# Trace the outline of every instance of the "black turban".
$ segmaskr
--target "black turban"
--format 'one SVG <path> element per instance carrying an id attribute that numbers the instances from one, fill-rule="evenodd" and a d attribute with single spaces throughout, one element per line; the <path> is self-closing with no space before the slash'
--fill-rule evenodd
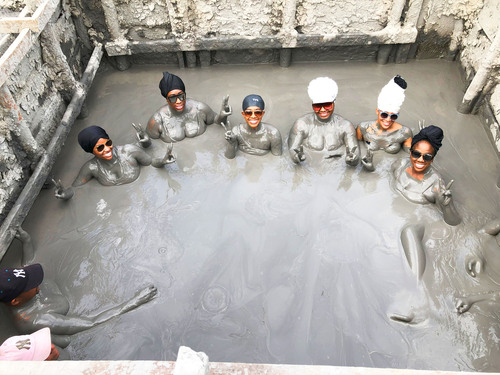
<path id="1" fill-rule="evenodd" d="M 404 90 L 407 88 L 407 82 L 400 76 L 398 75 L 394 77 L 394 82 Z"/>
<path id="2" fill-rule="evenodd" d="M 171 74 L 167 72 L 163 72 L 163 77 L 160 82 L 159 84 L 160 92 L 161 90 L 161 95 L 166 98 L 168 93 L 173 90 L 177 89 L 181 90 L 185 93 L 185 87 L 183 82 L 181 78 L 173 74 Z"/>
<path id="3" fill-rule="evenodd" d="M 103 138 L 104 139 L 110 139 L 108 135 L 104 129 L 98 126 L 94 125 L 81 130 L 78 136 L 78 141 L 83 150 L 89 153 L 93 153 L 94 148 L 99 139 Z"/>
<path id="4" fill-rule="evenodd" d="M 442 129 L 438 127 L 433 125 L 429 125 L 421 130 L 413 138 L 411 144 L 411 149 L 417 143 L 423 140 L 428 141 L 434 149 L 434 154 L 437 154 L 438 150 L 442 146 L 442 142 L 444 135 Z"/>

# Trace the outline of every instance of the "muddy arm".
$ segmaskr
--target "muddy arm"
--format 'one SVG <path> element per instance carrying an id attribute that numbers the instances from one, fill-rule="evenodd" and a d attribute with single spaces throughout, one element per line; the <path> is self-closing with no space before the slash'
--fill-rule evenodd
<path id="1" fill-rule="evenodd" d="M 212 122 L 207 122 L 207 124 L 215 123 L 218 124 L 225 123 L 223 124 L 227 125 L 227 120 L 228 116 L 232 114 L 232 110 L 231 107 L 228 102 L 229 98 L 229 95 L 226 95 L 223 99 L 222 101 L 221 108 L 220 112 L 212 119 Z"/>
<path id="2" fill-rule="evenodd" d="M 155 113 L 150 119 L 146 127 L 145 131 L 148 136 L 153 139 L 158 139 L 161 137 L 162 133 L 161 121 L 162 121 L 161 117 L 159 113 Z"/>
<path id="3" fill-rule="evenodd" d="M 305 139 L 305 135 L 303 131 L 297 131 L 296 126 L 295 124 L 290 132 L 288 141 L 289 149 L 290 156 L 293 162 L 298 164 L 306 159 L 303 152 L 303 148 L 302 144 L 304 139 Z"/>
<path id="4" fill-rule="evenodd" d="M 349 130 L 345 132 L 344 139 L 344 143 L 346 147 L 346 164 L 351 166 L 355 166 L 359 163 L 360 155 L 358 140 L 356 136 L 356 132 L 354 129 L 353 125 L 349 123 Z"/>
<path id="5" fill-rule="evenodd" d="M 145 151 L 134 145 L 134 147 L 130 153 L 130 155 L 140 164 L 138 165 L 147 166 L 151 164 L 152 160 L 151 156 L 145 152 Z"/>
<path id="6" fill-rule="evenodd" d="M 422 242 L 425 230 L 423 225 L 417 225 L 411 224 L 406 226 L 402 229 L 400 237 L 407 261 L 411 269 L 416 276 L 420 280 L 425 270 L 426 262 L 426 257 Z"/>
<path id="7" fill-rule="evenodd" d="M 455 180 L 451 180 L 447 186 L 444 186 L 444 182 L 440 181 L 437 192 L 436 200 L 436 204 L 443 213 L 443 219 L 448 225 L 455 226 L 461 223 L 461 218 L 458 213 L 454 205 L 450 188 L 454 181 Z"/>
<path id="8" fill-rule="evenodd" d="M 238 141 L 236 136 L 233 132 L 232 130 L 227 130 L 225 133 L 225 138 L 227 142 L 226 147 L 225 153 L 225 157 L 229 159 L 233 159 L 236 155 L 237 150 L 238 146 Z"/>
<path id="9" fill-rule="evenodd" d="M 272 139 L 271 140 L 271 153 L 274 155 L 278 156 L 282 155 L 282 141 L 281 134 L 277 131 L 271 135 Z"/>
<path id="10" fill-rule="evenodd" d="M 83 165 L 74 181 L 72 185 L 73 187 L 77 187 L 87 183 L 89 181 L 93 178 L 94 178 L 94 174 L 91 167 L 91 163 L 92 159 Z"/>
<path id="11" fill-rule="evenodd" d="M 21 262 L 24 267 L 32 263 L 34 258 L 34 248 L 31 237 L 22 227 L 18 227 L 15 237 L 21 241 L 22 245 L 22 252 L 23 250 Z"/>
<path id="12" fill-rule="evenodd" d="M 467 312 L 471 308 L 473 304 L 484 301 L 498 301 L 499 295 L 497 292 L 488 292 L 488 293 L 473 295 L 466 297 L 458 297 L 455 306 L 458 313 L 461 314 Z"/>
<path id="13" fill-rule="evenodd" d="M 484 226 L 482 227 L 480 231 L 488 234 L 494 236 L 498 235 L 500 232 L 500 219 L 496 219 L 488 223 Z"/>
<path id="14" fill-rule="evenodd" d="M 144 289 L 140 290 L 133 298 L 113 308 L 107 310 L 93 317 L 86 318 L 78 317 L 71 317 L 50 311 L 50 312 L 41 311 L 36 315 L 32 314 L 32 319 L 24 320 L 25 325 L 23 328 L 27 330 L 37 330 L 44 327 L 50 327 L 52 333 L 56 335 L 71 335 L 86 330 L 131 310 L 153 299 L 157 292 L 155 286 L 149 286 Z"/>

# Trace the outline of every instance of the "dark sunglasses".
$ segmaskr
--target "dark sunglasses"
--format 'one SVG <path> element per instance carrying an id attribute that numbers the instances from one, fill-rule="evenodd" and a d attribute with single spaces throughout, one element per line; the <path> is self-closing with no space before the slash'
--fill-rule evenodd
<path id="1" fill-rule="evenodd" d="M 95 147 L 96 151 L 101 152 L 104 150 L 105 146 L 109 147 L 113 146 L 111 145 L 113 144 L 111 139 L 109 139 L 103 144 L 99 144 L 99 145 Z"/>
<path id="2" fill-rule="evenodd" d="M 411 150 L 411 156 L 416 159 L 419 159 L 421 156 L 425 162 L 429 162 L 433 160 L 434 156 L 433 154 L 423 154 L 420 152 L 415 150 Z"/>
<path id="3" fill-rule="evenodd" d="M 256 111 L 249 110 L 245 110 L 244 112 L 245 116 L 249 117 L 253 115 L 259 117 L 263 115 L 263 111 L 261 110 L 254 110 Z"/>
<path id="4" fill-rule="evenodd" d="M 168 96 L 167 98 L 170 103 L 176 103 L 176 102 L 178 98 L 181 102 L 185 100 L 186 98 L 186 94 L 184 93 L 180 93 L 182 94 Z"/>
<path id="5" fill-rule="evenodd" d="M 398 114 L 390 114 L 386 112 L 380 112 L 380 117 L 384 119 L 390 116 L 390 119 L 393 121 L 397 120 L 399 116 Z"/>
<path id="6" fill-rule="evenodd" d="M 312 107 L 314 111 L 320 111 L 322 107 L 323 108 L 328 111 L 332 109 L 334 105 L 334 102 L 325 102 L 323 103 L 314 103 L 313 102 Z"/>

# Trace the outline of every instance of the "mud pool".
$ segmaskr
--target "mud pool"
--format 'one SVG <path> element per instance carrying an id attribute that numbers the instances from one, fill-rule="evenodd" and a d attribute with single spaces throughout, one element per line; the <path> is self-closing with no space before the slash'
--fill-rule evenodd
<path id="1" fill-rule="evenodd" d="M 396 159 L 409 157 L 402 151 L 396 155 L 375 153 L 376 172 L 346 166 L 342 158 L 324 160 L 321 154 L 306 150 L 306 163 L 295 167 L 286 150 L 281 158 L 270 154 L 260 157 L 238 152 L 234 160 L 224 158 L 226 143 L 222 127 L 212 124 L 204 135 L 174 144 L 177 162 L 162 169 L 143 167 L 139 179 L 128 185 L 105 187 L 94 181 L 75 189 L 75 196 L 68 203 L 54 199 L 52 190 L 43 190 L 23 226 L 33 237 L 37 261 L 43 264 L 46 279 L 55 281 L 71 304 L 70 314 L 88 316 L 128 298 L 141 287 L 153 282 L 160 292 L 152 302 L 91 330 L 74 335 L 67 351 L 74 360 L 127 359 L 174 360 L 180 344 L 207 353 L 211 361 L 334 365 L 449 370 L 500 371 L 500 330 L 499 303 L 493 299 L 475 303 L 467 313 L 457 314 L 455 306 L 460 297 L 500 291 L 500 269 L 490 266 L 495 250 L 485 255 L 485 272 L 473 279 L 466 271 L 467 258 L 482 253 L 484 239 L 476 232 L 489 221 L 500 216 L 500 190 L 496 187 L 500 163 L 480 119 L 456 112 L 464 89 L 457 64 L 437 60 L 384 65 L 363 62 L 296 64 L 287 69 L 268 65 L 217 66 L 191 70 L 160 66 L 136 66 L 124 72 L 103 69 L 97 77 L 87 100 L 90 117 L 76 122 L 53 172 L 68 187 L 89 155 L 80 149 L 75 137 L 82 128 L 95 124 L 105 128 L 115 144 L 136 142 L 131 122 L 146 124 L 150 116 L 165 102 L 157 87 L 164 69 L 179 75 L 185 82 L 188 96 L 209 104 L 217 113 L 223 96 L 229 93 L 233 114 L 229 119 L 232 124 L 243 121 L 240 112 L 242 98 L 251 93 L 260 94 L 266 102 L 265 121 L 279 128 L 285 143 L 294 120 L 311 110 L 306 88 L 310 79 L 323 75 L 333 77 L 340 86 L 335 111 L 356 124 L 374 118 L 378 93 L 391 77 L 400 73 L 409 84 L 398 121 L 417 132 L 419 120 L 442 127 L 446 136 L 434 165 L 446 181 L 454 179 L 453 198 L 464 222 L 456 227 L 446 225 L 435 207 L 411 204 L 391 188 L 390 166 Z M 408 266 L 399 238 L 402 226 L 413 223 L 425 224 L 424 246 L 428 263 L 420 282 Z M 15 242 L 2 262 L 15 265 L 19 244 Z M 167 145 L 156 139 L 148 152 L 160 157 Z M 390 319 L 393 315 L 413 316 L 412 325 Z"/>

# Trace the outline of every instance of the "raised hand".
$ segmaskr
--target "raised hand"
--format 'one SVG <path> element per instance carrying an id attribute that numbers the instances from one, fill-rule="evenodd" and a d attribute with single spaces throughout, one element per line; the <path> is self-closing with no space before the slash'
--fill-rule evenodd
<path id="1" fill-rule="evenodd" d="M 352 149 L 348 147 L 346 149 L 346 164 L 350 165 L 351 166 L 355 166 L 357 165 L 359 160 L 359 156 L 356 153 L 357 147 L 359 146 L 353 146 L 353 148 Z"/>
<path id="2" fill-rule="evenodd" d="M 232 114 L 232 109 L 228 102 L 229 98 L 229 95 L 225 95 L 222 101 L 221 109 L 219 115 L 219 119 L 220 119 L 222 123 L 227 123 L 227 117 Z"/>
<path id="3" fill-rule="evenodd" d="M 440 203 L 444 206 L 447 206 L 450 202 L 452 198 L 452 193 L 450 189 L 452 185 L 454 182 L 454 180 L 452 180 L 446 185 L 445 189 L 438 192 L 438 199 Z"/>
<path id="4" fill-rule="evenodd" d="M 465 298 L 460 298 L 462 299 L 458 299 L 455 306 L 456 309 L 459 314 L 462 314 L 468 311 L 471 307 L 473 303 Z"/>
<path id="5" fill-rule="evenodd" d="M 146 133 L 141 124 L 138 124 L 132 123 L 132 127 L 135 129 L 136 135 L 137 138 L 141 146 L 145 148 L 149 147 L 151 145 L 151 141 L 149 137 Z"/>
<path id="6" fill-rule="evenodd" d="M 136 293 L 133 300 L 137 303 L 137 307 L 138 306 L 147 302 L 151 300 L 156 296 L 158 292 L 157 288 L 154 285 L 150 285 Z"/>
<path id="7" fill-rule="evenodd" d="M 28 232 L 27 232 L 20 226 L 19 226 L 15 234 L 15 238 L 19 239 L 20 241 L 24 243 L 31 240 L 31 237 Z"/>
<path id="8" fill-rule="evenodd" d="M 168 164 L 172 163 L 176 161 L 176 157 L 172 154 L 173 147 L 173 143 L 171 141 L 167 147 L 167 149 L 165 155 L 161 158 L 154 158 L 151 163 L 153 167 L 160 168 L 167 164 Z"/>
<path id="9" fill-rule="evenodd" d="M 303 150 L 303 146 L 302 145 L 297 148 L 295 148 L 293 149 L 294 153 L 292 157 L 292 160 L 296 163 L 302 162 L 306 160 L 306 158 Z"/>
<path id="10" fill-rule="evenodd" d="M 368 147 L 366 155 L 361 159 L 362 166 L 368 171 L 370 171 L 370 172 L 375 170 L 373 163 L 373 151 L 369 148 Z"/>
<path id="11" fill-rule="evenodd" d="M 64 188 L 60 179 L 56 182 L 53 178 L 52 181 L 53 182 L 55 186 L 54 190 L 55 196 L 56 198 L 64 200 L 68 200 L 72 198 L 74 194 L 74 190 L 70 187 L 68 188 Z"/>

